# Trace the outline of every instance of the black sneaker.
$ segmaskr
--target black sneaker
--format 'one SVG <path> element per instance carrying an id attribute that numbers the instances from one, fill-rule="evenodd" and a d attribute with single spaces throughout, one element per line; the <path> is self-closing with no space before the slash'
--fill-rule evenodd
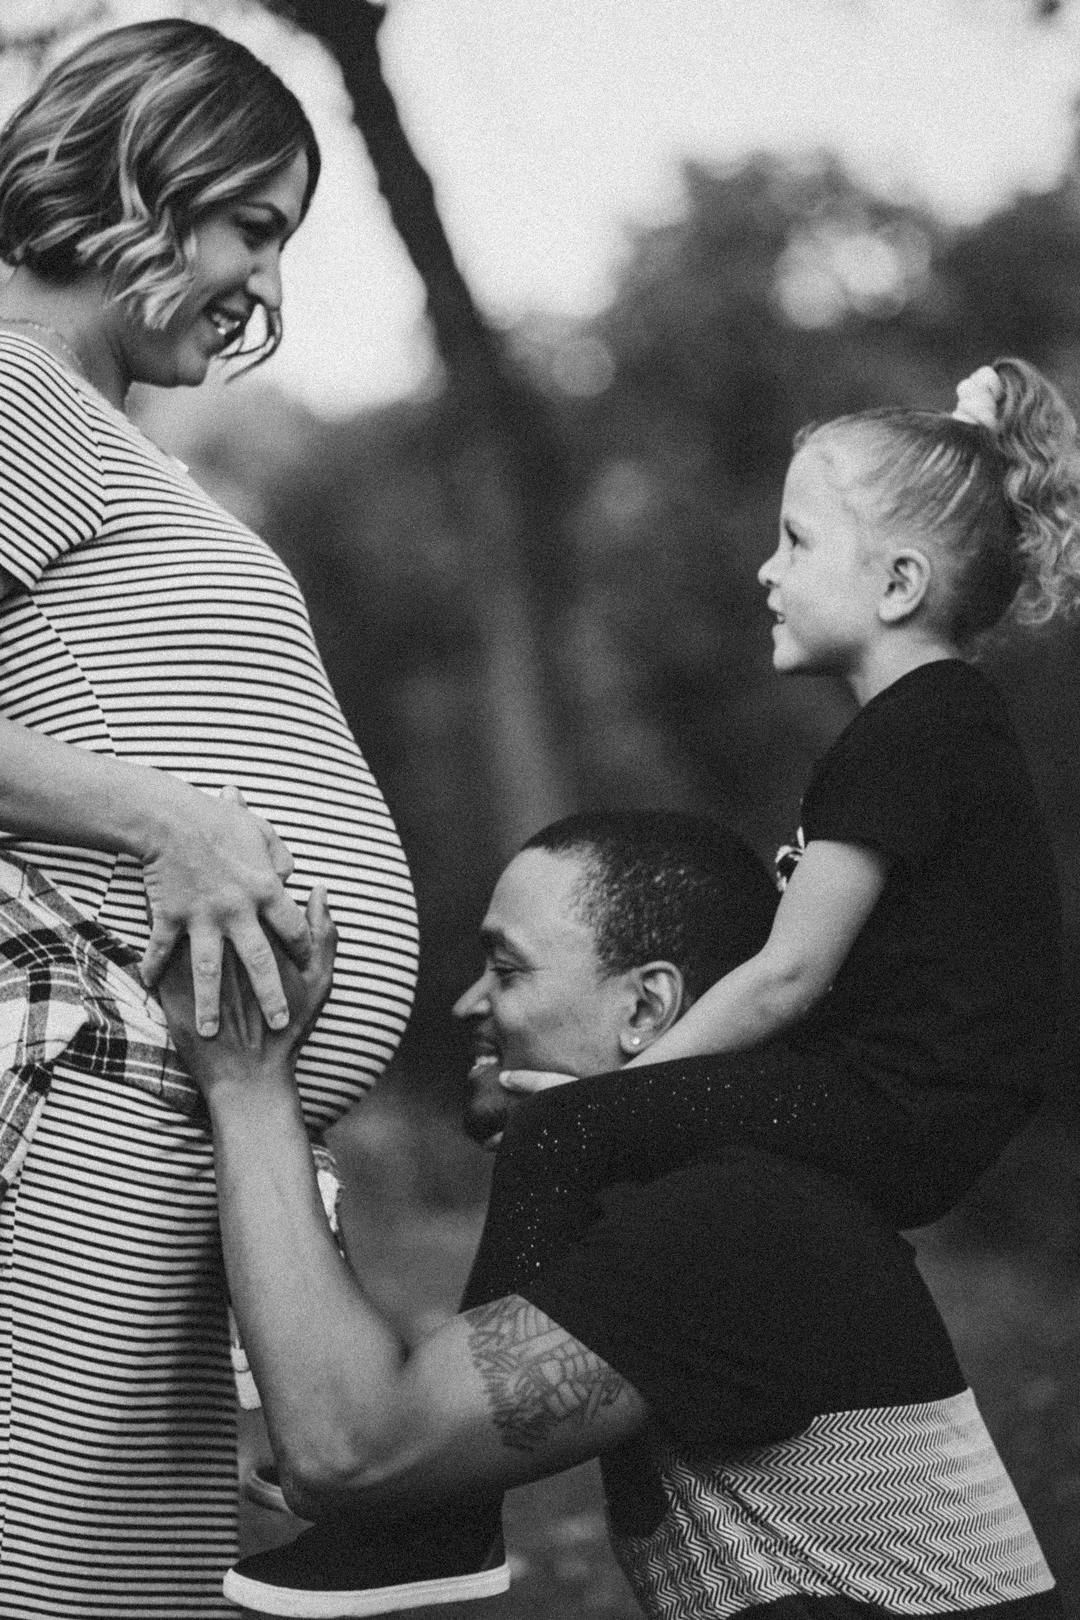
<path id="1" fill-rule="evenodd" d="M 239 1560 L 224 1576 L 223 1591 L 228 1600 L 265 1615 L 290 1617 L 294 1620 L 337 1620 L 341 1617 L 361 1617 L 498 1595 L 510 1587 L 510 1575 L 500 1526 L 488 1511 L 480 1521 L 465 1517 L 459 1522 L 433 1509 L 431 1526 L 380 1525 L 370 1519 L 342 1519 L 317 1524 L 287 1545 Z"/>

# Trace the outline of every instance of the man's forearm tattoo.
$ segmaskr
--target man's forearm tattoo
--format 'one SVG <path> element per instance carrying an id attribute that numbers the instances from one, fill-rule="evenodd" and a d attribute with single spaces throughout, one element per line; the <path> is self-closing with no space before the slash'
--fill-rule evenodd
<path id="1" fill-rule="evenodd" d="M 530 1452 L 544 1442 L 560 1423 L 587 1424 L 601 1408 L 612 1406 L 627 1387 L 624 1380 L 591 1351 L 573 1339 L 533 1305 L 517 1295 L 467 1311 L 469 1352 L 489 1398 L 493 1422 L 506 1447 Z"/>

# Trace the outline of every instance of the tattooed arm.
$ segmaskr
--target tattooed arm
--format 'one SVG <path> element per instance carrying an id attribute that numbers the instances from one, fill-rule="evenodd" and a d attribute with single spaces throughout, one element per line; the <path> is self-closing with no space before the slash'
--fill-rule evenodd
<path id="1" fill-rule="evenodd" d="M 266 1136 L 257 1162 L 250 1137 L 241 1148 L 227 1131 L 215 1130 L 223 1232 L 233 1302 L 257 1381 L 287 1496 L 303 1517 L 317 1518 L 346 1504 L 387 1506 L 497 1495 L 514 1486 L 577 1465 L 626 1439 L 643 1423 L 647 1409 L 635 1390 L 603 1360 L 526 1299 L 513 1295 L 455 1317 L 413 1346 L 407 1345 L 379 1313 L 326 1237 L 306 1141 L 294 1127 L 287 1154 L 272 1115 L 260 1112 L 255 1128 Z"/>
<path id="2" fill-rule="evenodd" d="M 581 1461 L 630 1434 L 644 1419 L 644 1405 L 630 1385 L 598 1356 L 552 1321 L 544 1312 L 518 1295 L 470 1310 L 460 1320 L 467 1325 L 468 1356 L 482 1383 L 487 1402 L 487 1417 L 505 1447 L 530 1456 L 545 1455 L 553 1442 L 576 1446 L 575 1433 L 584 1439 L 586 1449 L 572 1460 Z M 563 1462 L 530 1470 L 528 1478 L 571 1464 Z"/>
<path id="3" fill-rule="evenodd" d="M 176 1044 L 208 1102 L 213 1129 L 222 1238 L 231 1295 L 290 1503 L 311 1518 L 350 1501 L 384 1504 L 499 1494 L 508 1487 L 578 1464 L 628 1437 L 645 1419 L 639 1394 L 605 1363 L 528 1301 L 512 1296 L 457 1316 L 415 1346 L 407 1346 L 374 1307 L 333 1243 L 323 1212 L 292 1073 L 296 1032 L 316 1007 L 332 954 L 332 930 L 324 908 L 309 909 L 314 943 L 313 960 L 303 970 L 281 963 L 294 1015 L 293 1033 L 272 1033 L 230 961 L 224 977 L 221 1032 L 213 1042 L 197 1038 L 189 983 L 179 967 L 168 972 L 161 992 Z"/>
<path id="4" fill-rule="evenodd" d="M 350 1382 L 339 1382 L 335 1405 L 311 1404 L 311 1381 L 291 1417 L 301 1448 L 277 1453 L 297 1504 L 313 1518 L 346 1500 L 386 1504 L 501 1494 L 508 1488 L 577 1465 L 623 1441 L 643 1424 L 647 1409 L 635 1389 L 598 1356 L 523 1297 L 510 1296 L 455 1317 L 412 1348 L 396 1341 L 396 1364 L 391 1364 L 386 1325 L 352 1278 Z M 376 1384 L 368 1358 L 373 1352 L 381 1369 Z"/>

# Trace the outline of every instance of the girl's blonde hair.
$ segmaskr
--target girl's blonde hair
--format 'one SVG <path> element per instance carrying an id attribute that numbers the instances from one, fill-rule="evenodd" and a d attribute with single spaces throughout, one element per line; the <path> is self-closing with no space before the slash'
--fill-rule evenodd
<path id="1" fill-rule="evenodd" d="M 57 65 L 0 132 L 0 258 L 62 284 L 91 269 L 105 273 L 109 295 L 152 327 L 163 327 L 183 300 L 192 280 L 190 231 L 205 211 L 242 196 L 279 172 L 304 151 L 308 160 L 305 213 L 319 176 L 320 156 L 314 133 L 296 97 L 246 48 L 209 27 L 175 18 L 122 27 L 100 34 Z M 281 339 L 278 312 L 266 310 L 268 332 L 254 359 L 266 359 Z"/>
<path id="2" fill-rule="evenodd" d="M 800 435 L 799 444 L 820 436 L 855 434 L 859 448 L 859 483 L 877 522 L 920 531 L 944 566 L 936 604 L 946 632 L 961 646 L 996 625 L 1009 610 L 1019 623 L 1040 624 L 1080 603 L 1080 446 L 1075 419 L 1060 393 L 1030 363 L 1003 357 L 992 366 L 1003 387 L 993 428 L 945 414 L 899 408 L 871 410 L 835 419 Z"/>

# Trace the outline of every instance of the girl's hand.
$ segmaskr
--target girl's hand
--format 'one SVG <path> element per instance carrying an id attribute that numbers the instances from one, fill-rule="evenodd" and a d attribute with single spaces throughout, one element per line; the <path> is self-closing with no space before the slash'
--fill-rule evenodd
<path id="1" fill-rule="evenodd" d="M 311 1031 L 331 989 L 337 937 L 324 888 L 313 889 L 306 909 L 306 926 L 310 929 L 311 947 L 302 967 L 278 951 L 277 962 L 287 995 L 288 1024 L 278 1032 L 269 1029 L 246 973 L 241 971 L 234 951 L 225 952 L 221 980 L 220 1031 L 213 1041 L 204 1040 L 198 1028 L 195 995 L 187 946 L 181 944 L 161 975 L 159 993 L 173 1039 L 183 1063 L 208 1099 L 224 1086 L 241 1087 L 245 1092 L 290 1075 L 297 1055 Z"/>
<path id="2" fill-rule="evenodd" d="M 511 1094 L 530 1094 L 575 1082 L 581 1077 L 574 1074 L 555 1071 L 540 1071 L 511 1069 L 499 1071 L 498 1082 L 502 1089 Z"/>
<path id="3" fill-rule="evenodd" d="M 473 1066 L 470 1076 L 471 1090 L 463 1121 L 465 1132 L 485 1150 L 495 1152 L 501 1145 L 507 1120 L 513 1110 L 514 1099 L 575 1081 L 578 1077 L 572 1074 L 550 1071 L 516 1070 L 498 1070 L 498 1057 L 492 1056 Z"/>
<path id="4" fill-rule="evenodd" d="M 249 810 L 236 788 L 225 788 L 219 798 L 194 790 L 184 801 L 183 811 L 144 858 L 144 876 L 152 930 L 140 968 L 145 984 L 155 985 L 180 938 L 190 939 L 196 1027 L 203 1038 L 217 1035 L 224 943 L 231 943 L 251 983 L 258 1005 L 270 1028 L 281 1029 L 289 1022 L 289 1010 L 275 953 L 262 924 L 268 927 L 294 961 L 303 966 L 311 951 L 311 939 L 305 915 L 286 893 L 282 881 L 292 872 L 292 856 L 269 823 Z"/>

